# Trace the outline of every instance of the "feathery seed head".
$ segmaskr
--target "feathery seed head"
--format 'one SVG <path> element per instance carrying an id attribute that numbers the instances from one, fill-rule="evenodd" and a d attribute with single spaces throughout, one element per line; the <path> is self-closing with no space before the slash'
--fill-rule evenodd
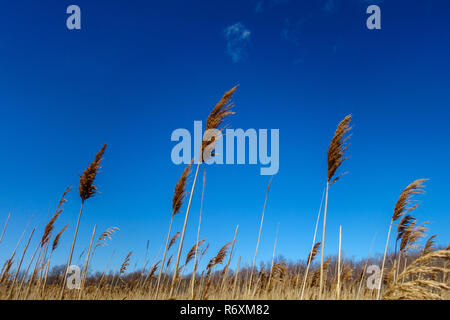
<path id="1" fill-rule="evenodd" d="M 96 155 L 94 161 L 88 166 L 80 177 L 79 193 L 82 201 L 83 202 L 91 197 L 97 193 L 97 187 L 94 183 L 95 178 L 100 167 L 101 169 L 100 164 L 103 159 L 102 157 L 104 154 L 106 148 L 106 144 L 104 144 L 100 151 Z"/>
<path id="2" fill-rule="evenodd" d="M 172 216 L 176 215 L 180 210 L 182 206 L 184 198 L 185 198 L 186 194 L 186 183 L 191 171 L 191 166 L 193 162 L 193 159 L 190 164 L 186 167 L 182 174 L 182 175 L 176 185 L 172 202 Z"/>
<path id="3" fill-rule="evenodd" d="M 169 251 L 176 241 L 179 236 L 180 236 L 180 232 L 177 232 L 172 238 L 169 244 L 167 251 Z"/>
<path id="4" fill-rule="evenodd" d="M 309 264 L 313 261 L 315 257 L 318 253 L 320 249 L 321 242 L 317 242 L 314 246 L 312 250 L 308 256 L 307 263 L 308 264 Z"/>
<path id="5" fill-rule="evenodd" d="M 95 248 L 99 247 L 100 246 L 104 246 L 106 245 L 108 240 L 112 241 L 112 236 L 117 230 L 121 230 L 117 227 L 111 227 L 107 229 L 99 236 Z"/>
<path id="6" fill-rule="evenodd" d="M 69 224 L 68 224 L 56 235 L 52 245 L 52 251 L 54 251 L 57 247 L 59 243 L 60 238 L 63 232 L 65 231 Z"/>
<path id="7" fill-rule="evenodd" d="M 200 252 L 199 247 L 204 243 L 206 239 L 202 239 L 204 240 L 200 240 L 195 244 L 193 246 L 188 253 L 186 257 L 185 265 L 186 265 L 194 258 L 197 253 L 197 256 Z"/>
<path id="8" fill-rule="evenodd" d="M 51 219 L 47 224 L 45 228 L 44 233 L 42 237 L 40 243 L 42 248 L 50 239 L 51 235 L 51 234 L 54 228 L 54 225 L 59 216 L 62 212 L 63 211 L 62 206 L 66 201 L 65 197 L 70 190 L 72 188 L 69 186 L 65 191 L 62 196 L 55 212 L 55 213 Z"/>
<path id="9" fill-rule="evenodd" d="M 434 249 L 435 239 L 437 236 L 437 234 L 436 234 L 432 236 L 427 240 L 427 241 L 424 247 L 424 249 L 422 255 L 422 256 L 427 254 L 433 251 Z"/>
<path id="10" fill-rule="evenodd" d="M 393 215 L 391 220 L 395 221 L 401 217 L 404 214 L 413 210 L 417 208 L 418 204 L 413 205 L 411 199 L 416 194 L 424 194 L 424 187 L 423 183 L 429 179 L 418 179 L 413 182 L 404 189 L 401 194 L 395 206 Z"/>
<path id="11" fill-rule="evenodd" d="M 352 129 L 349 125 L 351 120 L 351 115 L 347 115 L 339 124 L 337 128 L 334 136 L 331 141 L 329 146 L 327 155 L 328 165 L 327 180 L 330 185 L 337 181 L 343 174 L 339 176 L 335 177 L 336 172 L 343 162 L 347 159 L 344 154 L 348 146 L 346 143 L 349 138 L 350 137 L 345 135 Z"/>
<path id="12" fill-rule="evenodd" d="M 230 243 L 225 244 L 219 251 L 215 257 L 211 259 L 207 266 L 208 271 L 210 272 L 211 269 L 215 266 L 222 263 L 226 257 L 228 253 L 229 246 L 230 246 L 232 242 L 228 242 Z"/>
<path id="13" fill-rule="evenodd" d="M 397 229 L 397 241 L 401 239 L 411 223 L 416 220 L 412 215 L 404 215 L 400 221 L 400 222 Z"/>
<path id="14" fill-rule="evenodd" d="M 124 261 L 121 266 L 120 270 L 120 274 L 122 274 L 126 272 L 127 268 L 128 265 L 129 267 L 129 263 L 132 253 L 133 252 L 129 252 L 126 257 Z"/>
<path id="15" fill-rule="evenodd" d="M 221 133 L 224 128 L 220 126 L 222 126 L 224 122 L 230 115 L 235 114 L 232 110 L 233 106 L 234 106 L 230 101 L 234 93 L 238 86 L 237 85 L 225 93 L 221 99 L 213 109 L 207 119 L 206 124 L 205 131 L 212 130 L 217 130 Z M 214 143 L 215 139 L 213 136 L 209 141 L 203 140 L 200 155 L 202 158 L 203 156 L 203 152 L 209 145 L 212 156 L 214 153 Z M 203 161 L 203 158 L 199 161 Z"/>

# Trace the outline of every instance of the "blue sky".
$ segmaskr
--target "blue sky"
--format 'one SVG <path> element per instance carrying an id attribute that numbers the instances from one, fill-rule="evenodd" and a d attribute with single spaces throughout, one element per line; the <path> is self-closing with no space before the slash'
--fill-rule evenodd
<path id="1" fill-rule="evenodd" d="M 111 267 L 117 269 L 129 251 L 134 251 L 129 269 L 143 266 L 147 239 L 150 244 L 150 264 L 158 253 L 169 226 L 173 189 L 184 167 L 172 164 L 170 134 L 177 128 L 193 129 L 193 120 L 204 120 L 225 91 L 240 83 L 234 98 L 236 114 L 228 119 L 231 128 L 280 129 L 280 170 L 274 178 L 267 206 L 258 260 L 271 260 L 277 224 L 280 228 L 277 252 L 292 260 L 305 259 L 310 250 L 316 218 L 326 177 L 326 150 L 338 122 L 348 114 L 353 113 L 353 134 L 344 171 L 350 172 L 330 189 L 325 254 L 337 253 L 339 225 L 343 227 L 342 245 L 345 257 L 365 258 L 374 239 L 372 252 L 383 252 L 390 217 L 400 192 L 416 178 L 429 178 L 421 206 L 414 212 L 419 221 L 431 221 L 429 235 L 438 234 L 438 244 L 449 244 L 448 169 L 449 149 L 450 87 L 450 3 L 437 0 L 423 2 L 399 1 L 328 0 L 320 1 L 269 0 L 263 1 L 84 1 L 32 1 L 18 0 L 4 3 L 0 12 L 0 118 L 2 183 L 0 187 L 0 224 L 4 222 L 9 211 L 12 215 L 5 239 L 0 245 L 0 257 L 3 261 L 10 255 L 30 217 L 41 235 L 49 210 L 53 212 L 65 187 L 74 186 L 55 230 L 71 223 L 52 259 L 55 264 L 64 263 L 70 247 L 80 203 L 77 189 L 79 176 L 103 143 L 109 144 L 97 182 L 101 193 L 87 201 L 81 223 L 74 261 L 87 246 L 94 223 L 100 232 L 113 225 L 120 228 L 110 246 L 98 250 L 92 267 L 103 270 L 113 250 L 118 246 Z M 233 237 L 236 224 L 239 228 L 235 259 L 240 254 L 244 265 L 253 259 L 268 178 L 259 174 L 259 165 L 205 165 L 207 179 L 201 236 L 210 243 L 208 259 Z M 197 184 L 185 242 L 186 250 L 194 244 L 200 206 L 201 184 Z M 66 7 L 72 4 L 80 5 L 82 15 L 82 30 L 67 30 L 66 25 Z M 381 7 L 382 30 L 366 29 L 366 7 L 375 2 Z M 174 232 L 182 230 L 184 208 L 175 219 Z"/>

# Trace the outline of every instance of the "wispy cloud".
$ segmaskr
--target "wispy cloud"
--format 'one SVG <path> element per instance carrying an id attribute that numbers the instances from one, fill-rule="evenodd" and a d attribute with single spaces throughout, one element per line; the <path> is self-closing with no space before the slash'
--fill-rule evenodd
<path id="1" fill-rule="evenodd" d="M 250 40 L 251 33 L 249 29 L 245 27 L 245 25 L 240 22 L 238 22 L 229 26 L 224 29 L 224 34 L 226 39 L 227 45 L 227 52 L 231 57 L 233 62 L 238 62 L 245 58 L 247 54 L 246 52 L 246 48 Z"/>
<path id="2" fill-rule="evenodd" d="M 256 3 L 255 10 L 254 8 L 255 13 L 259 13 L 263 12 L 264 8 L 264 3 L 263 1 L 259 1 Z"/>
<path id="3" fill-rule="evenodd" d="M 266 8 L 269 9 L 281 4 L 286 3 L 287 3 L 291 0 L 259 0 L 256 4 L 254 9 L 255 13 L 259 13 L 263 12 Z"/>
<path id="4" fill-rule="evenodd" d="M 335 0 L 327 0 L 321 9 L 327 13 L 333 13 L 335 11 L 336 7 L 336 5 Z"/>
<path id="5" fill-rule="evenodd" d="M 300 41 L 301 27 L 304 21 L 300 20 L 293 22 L 292 23 L 290 19 L 285 19 L 285 23 L 281 33 L 281 37 L 286 40 L 293 43 L 298 46 Z"/>

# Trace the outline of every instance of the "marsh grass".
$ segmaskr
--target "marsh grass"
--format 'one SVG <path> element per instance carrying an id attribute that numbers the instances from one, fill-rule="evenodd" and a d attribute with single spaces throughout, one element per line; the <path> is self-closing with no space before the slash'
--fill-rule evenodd
<path id="1" fill-rule="evenodd" d="M 53 216 L 48 221 L 29 261 L 24 261 L 36 229 L 32 229 L 19 260 L 17 250 L 26 232 L 26 228 L 8 259 L 3 264 L 0 274 L 0 299 L 104 299 L 186 299 L 370 299 L 449 299 L 448 264 L 450 257 L 450 246 L 443 248 L 436 245 L 437 234 L 429 237 L 424 246 L 419 245 L 427 233 L 427 222 L 418 223 L 411 213 L 419 205 L 411 200 L 414 195 L 424 193 L 423 184 L 427 179 L 416 180 L 404 189 L 396 203 L 389 227 L 385 249 L 383 256 L 372 257 L 359 261 L 344 259 L 341 254 L 342 226 L 339 230 L 339 249 L 336 255 L 325 257 L 324 251 L 329 187 L 342 177 L 336 173 L 346 159 L 347 144 L 351 115 L 340 122 L 330 143 L 327 154 L 328 166 L 326 185 L 317 217 L 310 254 L 294 263 L 275 255 L 278 238 L 278 227 L 271 261 L 257 267 L 256 263 L 272 177 L 267 188 L 253 260 L 240 257 L 234 262 L 233 255 L 238 248 L 238 225 L 235 230 L 233 239 L 222 246 L 215 255 L 210 256 L 208 239 L 199 240 L 206 180 L 204 171 L 200 212 L 195 242 L 185 256 L 181 257 L 193 195 L 200 166 L 205 152 L 210 155 L 214 153 L 214 140 L 203 141 L 190 192 L 182 230 L 172 235 L 172 229 L 175 216 L 182 211 L 190 178 L 192 162 L 186 167 L 175 186 L 168 232 L 161 244 L 161 249 L 147 269 L 147 253 L 143 269 L 130 272 L 129 267 L 133 260 L 133 250 L 125 256 L 119 270 L 109 270 L 109 266 L 118 246 L 118 239 L 103 273 L 90 273 L 89 268 L 97 249 L 105 247 L 119 229 L 115 227 L 108 228 L 99 236 L 94 247 L 94 241 L 97 225 L 93 227 L 87 252 L 80 255 L 80 259 L 85 256 L 80 290 L 66 290 L 66 281 L 73 254 L 85 201 L 99 192 L 94 182 L 107 145 L 104 145 L 80 177 L 79 193 L 81 205 L 66 265 L 51 267 L 52 257 L 66 233 L 67 225 L 53 237 L 53 232 L 70 188 L 66 189 Z M 224 95 L 208 116 L 206 129 L 222 131 L 224 122 L 233 112 L 230 100 L 235 91 L 236 86 Z M 371 275 L 366 272 L 369 265 L 381 265 L 381 289 L 370 289 L 367 284 Z M 393 253 L 388 251 L 391 228 L 398 219 L 396 241 Z M 316 242 L 318 227 L 325 197 L 322 234 L 322 241 Z M 0 245 L 7 234 L 7 228 L 10 218 L 10 213 L 6 219 L 0 238 Z M 178 250 L 167 259 L 170 250 L 178 241 Z M 205 269 L 200 269 L 201 262 L 204 258 L 208 262 Z M 185 274 L 189 265 L 193 267 L 191 273 Z M 314 261 L 319 252 L 321 256 L 320 262 Z M 28 266 L 23 272 L 22 265 Z M 21 289 L 26 285 L 26 293 Z"/>

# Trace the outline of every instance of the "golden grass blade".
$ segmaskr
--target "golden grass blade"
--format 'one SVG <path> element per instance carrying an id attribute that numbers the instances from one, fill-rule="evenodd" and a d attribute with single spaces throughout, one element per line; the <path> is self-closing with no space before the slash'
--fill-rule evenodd
<path id="1" fill-rule="evenodd" d="M 82 295 L 86 279 L 86 277 L 88 269 L 90 254 L 93 242 L 94 239 L 97 226 L 95 223 L 93 230 L 89 246 L 88 252 L 87 252 L 84 265 L 81 280 L 81 287 L 79 291 L 78 299 L 79 301 L 82 297 Z"/>
<path id="2" fill-rule="evenodd" d="M 228 104 L 234 93 L 237 87 L 236 86 L 224 94 L 224 95 L 217 105 L 214 108 L 208 117 L 206 125 L 206 130 L 216 129 L 220 131 L 220 127 L 228 116 L 234 113 L 231 111 L 232 105 L 228 105 Z M 203 159 L 203 150 L 207 147 L 214 143 L 212 141 L 206 142 L 202 140 L 202 146 L 200 150 L 200 158 L 198 162 L 189 198 L 189 200 L 185 216 L 185 218 L 176 260 L 175 271 L 173 275 L 172 280 L 170 291 L 170 296 L 172 297 L 173 292 L 176 280 L 177 280 L 179 263 L 183 246 L 187 224 L 189 215 L 192 198 L 194 192 L 200 164 L 202 163 Z M 210 148 L 210 151 L 213 152 L 213 149 Z"/>
<path id="3" fill-rule="evenodd" d="M 187 181 L 191 173 L 191 166 L 193 162 L 192 160 L 191 162 L 184 170 L 180 178 L 175 187 L 174 194 L 172 201 L 172 213 L 170 222 L 169 229 L 166 240 L 165 248 L 158 277 L 156 288 L 156 297 L 158 297 L 162 274 L 163 274 L 166 258 L 167 253 L 170 248 L 169 245 L 169 241 L 174 219 L 174 216 L 178 213 L 182 206 L 183 201 L 186 195 L 186 187 Z"/>
<path id="4" fill-rule="evenodd" d="M 79 194 L 82 201 L 78 217 L 74 236 L 71 247 L 64 277 L 62 282 L 60 294 L 60 300 L 62 300 L 64 296 L 65 284 L 65 279 L 67 278 L 68 270 L 72 261 L 73 252 L 76 241 L 83 208 L 85 201 L 94 195 L 98 192 L 97 187 L 94 183 L 97 173 L 100 168 L 100 164 L 106 148 L 106 144 L 104 144 L 100 151 L 96 155 L 94 161 L 88 166 L 80 177 Z"/>
<path id="5" fill-rule="evenodd" d="M 323 226 L 322 236 L 321 261 L 321 265 L 319 295 L 319 299 L 321 299 L 323 287 L 324 274 L 323 276 L 324 268 L 323 269 L 324 262 L 324 255 L 327 214 L 328 198 L 329 187 L 334 183 L 341 178 L 343 174 L 336 177 L 336 172 L 345 160 L 347 159 L 344 154 L 348 147 L 347 142 L 349 138 L 347 134 L 351 129 L 350 125 L 351 115 L 347 115 L 339 124 L 331 141 L 328 149 L 327 156 L 328 163 L 327 180 L 325 202 Z"/>
<path id="6" fill-rule="evenodd" d="M 265 200 L 262 214 L 260 226 L 257 243 L 254 257 L 251 270 L 250 271 L 250 277 L 248 285 L 248 294 L 250 294 L 251 287 L 252 285 L 253 273 L 256 261 L 259 246 L 261 235 L 263 224 L 266 206 L 269 192 L 270 188 L 273 178 L 273 175 L 270 180 L 267 188 Z"/>
<path id="7" fill-rule="evenodd" d="M 417 204 L 412 204 L 411 201 L 412 197 L 416 194 L 420 194 L 424 193 L 424 187 L 423 183 L 429 179 L 419 179 L 414 181 L 405 188 L 402 192 L 394 208 L 394 212 L 392 216 L 389 228 L 388 233 L 383 259 L 380 277 L 383 279 L 387 252 L 389 242 L 390 234 L 394 221 L 398 220 L 401 216 L 417 208 Z M 377 295 L 377 300 L 381 299 L 381 294 L 382 288 L 379 288 Z"/>
<path id="8" fill-rule="evenodd" d="M 197 260 L 198 246 L 199 241 L 201 224 L 202 218 L 202 213 L 204 196 L 206 181 L 206 170 L 204 170 L 203 173 L 203 178 L 202 191 L 200 207 L 199 218 L 198 226 L 197 231 L 197 242 L 196 240 L 197 247 L 195 251 L 194 262 L 194 267 L 191 278 L 191 299 L 193 300 L 195 296 L 194 288 L 195 280 L 197 269 L 198 264 Z"/>
<path id="9" fill-rule="evenodd" d="M 0 237 L 0 243 L 2 242 L 4 235 L 6 231 L 6 229 L 8 225 L 11 214 L 9 212 L 3 229 L 2 233 Z"/>

